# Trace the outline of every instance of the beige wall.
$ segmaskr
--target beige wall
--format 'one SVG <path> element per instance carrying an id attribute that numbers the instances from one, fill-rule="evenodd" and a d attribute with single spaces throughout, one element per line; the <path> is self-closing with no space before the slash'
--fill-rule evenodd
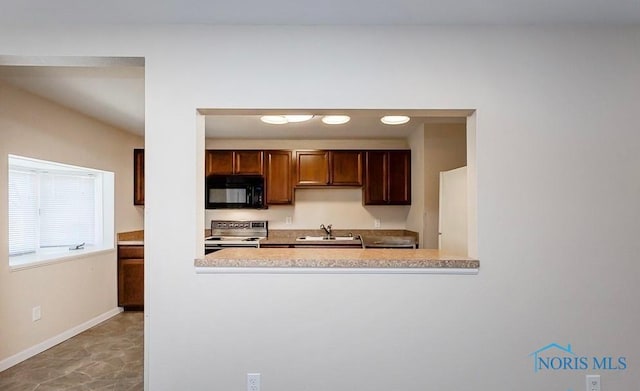
<path id="1" fill-rule="evenodd" d="M 424 231 L 423 246 L 427 248 L 438 248 L 439 192 L 439 172 L 466 166 L 466 124 L 425 124 L 424 131 Z"/>
<path id="2" fill-rule="evenodd" d="M 332 224 L 335 229 L 373 229 L 375 220 L 379 219 L 383 229 L 405 229 L 409 210 L 409 206 L 363 206 L 362 201 L 362 188 L 327 188 L 323 189 L 295 189 L 295 204 L 288 206 L 271 206 L 265 210 L 205 210 L 205 226 L 209 226 L 211 219 L 256 219 L 269 221 L 269 229 L 316 229 L 321 224 Z M 206 149 L 365 149 L 403 149 L 410 148 L 406 139 L 360 140 L 248 140 L 206 139 Z M 287 217 L 291 217 L 291 224 L 286 224 Z"/>
<path id="3" fill-rule="evenodd" d="M 424 209 L 425 203 L 424 198 L 425 194 L 424 189 L 425 178 L 423 169 L 425 156 L 424 145 L 424 128 L 421 124 L 409 137 L 408 140 L 411 151 L 411 181 L 412 203 L 407 218 L 406 228 L 419 233 L 419 247 L 424 249 Z"/>
<path id="4" fill-rule="evenodd" d="M 6 84 L 0 83 L 0 210 L 0 251 L 3 255 L 0 262 L 0 362 L 113 309 L 117 306 L 116 281 L 116 251 L 112 251 L 45 266 L 14 271 L 9 270 L 7 256 L 8 252 L 7 233 L 7 155 L 12 154 L 82 166 L 115 172 L 115 232 L 139 229 L 143 228 L 143 209 L 132 205 L 132 148 L 143 146 L 143 139 L 89 118 Z M 32 323 L 30 310 L 39 304 L 42 310 L 42 319 Z"/>

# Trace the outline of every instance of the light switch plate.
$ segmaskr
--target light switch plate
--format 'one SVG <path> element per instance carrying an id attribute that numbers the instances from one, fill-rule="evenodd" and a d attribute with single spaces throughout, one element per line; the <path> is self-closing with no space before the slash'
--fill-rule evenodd
<path id="1" fill-rule="evenodd" d="M 41 307 L 39 306 L 37 306 L 32 308 L 32 320 L 33 322 L 37 321 L 41 319 Z"/>

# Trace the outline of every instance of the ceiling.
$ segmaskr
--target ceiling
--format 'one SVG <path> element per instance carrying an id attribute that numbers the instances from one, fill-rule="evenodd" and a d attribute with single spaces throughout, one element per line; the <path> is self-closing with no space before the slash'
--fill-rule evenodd
<path id="1" fill-rule="evenodd" d="M 261 115 L 245 114 L 246 109 L 237 114 L 213 114 L 217 110 L 205 110 L 208 114 L 205 120 L 205 132 L 207 137 L 212 138 L 239 139 L 329 139 L 337 140 L 344 139 L 405 139 L 417 128 L 425 123 L 466 123 L 466 117 L 472 112 L 468 110 L 404 110 L 355 110 L 325 111 L 321 110 L 303 111 L 308 114 L 315 114 L 311 120 L 304 122 L 275 125 L 263 123 L 260 119 Z M 348 123 L 340 125 L 327 125 L 322 122 L 323 114 L 346 114 L 352 118 Z M 408 123 L 400 125 L 385 125 L 379 119 L 385 115 L 401 115 L 409 115 L 411 119 Z M 288 110 L 289 111 L 267 111 L 268 114 L 299 114 L 304 112 Z"/>
<path id="2" fill-rule="evenodd" d="M 360 0 L 270 0 L 245 0 L 241 2 L 214 0 L 167 0 L 160 2 L 149 0 L 78 1 L 74 0 L 32 0 L 28 1 L 3 1 L 0 24 L 26 26 L 37 24 L 63 25 L 78 24 L 161 24 L 276 25 L 551 25 L 555 24 L 640 25 L 640 0 L 482 0 L 439 1 L 421 0 L 369 1 L 365 8 Z M 144 135 L 144 68 L 140 66 L 19 66 L 4 63 L 0 68 L 1 80 L 133 133 Z M 413 113 L 411 123 L 394 128 L 377 121 L 383 113 L 379 111 L 353 112 L 353 119 L 348 124 L 330 127 L 321 123 L 319 116 L 304 124 L 264 125 L 257 118 L 261 112 L 225 113 L 208 112 L 205 123 L 208 137 L 245 138 L 290 138 L 315 138 L 404 137 L 422 122 L 437 121 L 441 122 L 460 121 L 460 115 L 444 116 L 427 112 Z M 326 114 L 321 111 L 312 111 L 317 115 Z"/>
<path id="3" fill-rule="evenodd" d="M 19 88 L 30 92 L 116 127 L 140 135 L 144 135 L 144 68 L 139 66 L 93 66 L 89 67 L 53 66 L 0 66 L 0 79 Z"/>
<path id="4" fill-rule="evenodd" d="M 441 25 L 481 24 L 488 25 L 557 24 L 635 24 L 640 23 L 640 1 L 636 0 L 465 0 L 446 1 L 424 0 L 376 0 L 365 2 L 358 0 L 269 0 L 224 1 L 220 0 L 140 0 L 136 1 L 124 0 L 101 1 L 97 0 L 31 0 L 27 1 L 3 1 L 0 24 L 91 24 L 102 23 L 135 24 L 214 24 L 237 25 Z"/>
<path id="5" fill-rule="evenodd" d="M 274 110 L 227 110 L 205 109 L 199 112 L 205 115 L 205 133 L 208 138 L 243 139 L 392 139 L 405 138 L 423 123 L 464 123 L 469 110 Z M 0 65 L 0 80 L 121 129 L 139 135 L 144 136 L 144 68 L 139 65 L 121 65 L 116 63 L 106 66 L 98 59 L 98 65 L 86 66 L 48 66 Z M 303 114 L 315 114 L 312 120 L 302 123 L 292 123 L 284 125 L 269 125 L 260 121 L 261 114 Z M 348 114 L 353 118 L 345 125 L 327 125 L 321 122 L 322 116 L 328 114 Z M 412 116 L 408 124 L 393 126 L 382 124 L 379 119 L 385 115 L 401 115 Z M 37 61 L 56 64 L 57 59 L 53 57 L 49 60 L 41 58 Z M 20 58 L 21 62 L 29 63 L 29 59 Z"/>

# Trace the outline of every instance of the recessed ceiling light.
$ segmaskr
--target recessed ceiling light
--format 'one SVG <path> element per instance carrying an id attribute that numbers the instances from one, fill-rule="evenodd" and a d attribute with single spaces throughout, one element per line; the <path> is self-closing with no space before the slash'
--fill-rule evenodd
<path id="1" fill-rule="evenodd" d="M 326 124 L 333 125 L 337 125 L 344 124 L 350 121 L 350 117 L 346 115 L 327 115 L 322 118 L 322 122 Z"/>
<path id="2" fill-rule="evenodd" d="M 314 117 L 312 116 L 314 115 L 284 115 L 284 116 L 288 121 L 289 122 L 304 122 L 309 120 Z"/>
<path id="3" fill-rule="evenodd" d="M 402 115 L 397 115 L 393 116 L 385 116 L 381 118 L 381 122 L 388 125 L 398 125 L 407 123 L 410 119 L 410 117 Z"/>
<path id="4" fill-rule="evenodd" d="M 265 123 L 270 124 L 285 124 L 289 122 L 287 118 L 285 116 L 279 115 L 264 115 L 266 116 L 261 116 L 260 120 Z"/>
<path id="5" fill-rule="evenodd" d="M 312 115 L 265 115 L 260 118 L 262 122 L 269 124 L 283 124 L 308 121 L 314 116 Z"/>

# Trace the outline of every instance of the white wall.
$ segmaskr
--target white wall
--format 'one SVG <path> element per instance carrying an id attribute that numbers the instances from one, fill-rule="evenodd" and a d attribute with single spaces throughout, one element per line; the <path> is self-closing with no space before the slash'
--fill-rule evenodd
<path id="1" fill-rule="evenodd" d="M 133 148 L 143 146 L 142 138 L 111 127 L 51 102 L 0 82 L 0 210 L 0 251 L 3 255 L 0 264 L 0 366 L 16 363 L 10 357 L 21 357 L 22 353 L 39 344 L 117 308 L 116 272 L 116 251 L 82 257 L 64 262 L 34 268 L 10 271 L 8 263 L 7 176 L 7 155 L 12 154 L 115 172 L 115 227 L 117 232 L 139 229 L 143 226 L 142 208 L 133 207 Z M 32 322 L 31 315 L 32 307 L 40 305 L 43 317 L 37 322 Z"/>
<path id="2" fill-rule="evenodd" d="M 147 321 L 148 387 L 153 390 L 192 389 L 242 390 L 247 371 L 261 371 L 264 390 L 409 390 L 425 388 L 423 374 L 429 377 L 429 390 L 582 390 L 585 371 L 534 372 L 529 353 L 551 342 L 570 344 L 581 355 L 625 355 L 630 365 L 626 371 L 602 371 L 603 382 L 609 390 L 633 390 L 640 381 L 640 340 L 635 336 L 640 324 L 639 276 L 640 180 L 636 111 L 640 96 L 640 28 L 546 28 L 296 27 L 97 27 L 49 29 L 0 27 L 0 52 L 27 55 L 141 55 L 146 57 L 147 163 L 146 247 L 148 292 Z M 482 267 L 478 276 L 265 275 L 194 275 L 193 258 L 197 256 L 204 217 L 201 211 L 204 139 L 194 109 L 203 108 L 476 108 L 479 252 Z M 269 54 L 274 46 L 280 48 L 278 57 Z"/>

